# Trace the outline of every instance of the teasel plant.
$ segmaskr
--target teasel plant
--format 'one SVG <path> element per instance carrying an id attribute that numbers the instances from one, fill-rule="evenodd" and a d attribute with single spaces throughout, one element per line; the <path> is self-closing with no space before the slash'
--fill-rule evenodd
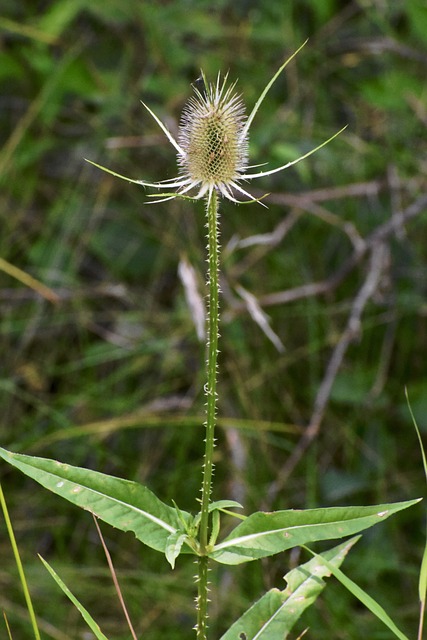
<path id="1" fill-rule="evenodd" d="M 249 165 L 248 149 L 249 131 L 267 93 L 283 71 L 303 47 L 305 43 L 283 63 L 266 86 L 247 117 L 241 96 L 236 91 L 236 83 L 229 83 L 227 75 L 218 74 L 215 82 L 209 83 L 203 72 L 198 82 L 193 85 L 194 92 L 184 107 L 176 139 L 148 105 L 143 104 L 176 151 L 179 170 L 176 178 L 152 182 L 127 177 L 91 161 L 92 165 L 123 180 L 157 190 L 149 196 L 151 204 L 180 198 L 205 201 L 208 268 L 207 275 L 208 303 L 207 307 L 205 444 L 199 512 L 195 515 L 161 502 L 147 487 L 90 470 L 64 465 L 51 460 L 12 453 L 0 448 L 0 456 L 53 492 L 94 514 L 97 518 L 125 531 L 133 531 L 140 541 L 165 554 L 172 568 L 180 554 L 193 554 L 197 560 L 197 620 L 195 626 L 197 640 L 208 640 L 209 566 L 212 561 L 230 565 L 256 560 L 314 541 L 340 538 L 358 533 L 418 501 L 359 507 L 341 507 L 295 511 L 257 512 L 245 517 L 230 510 L 243 507 L 233 500 L 211 500 L 214 466 L 215 431 L 217 418 L 217 391 L 219 326 L 220 202 L 224 198 L 236 204 L 251 203 L 266 207 L 263 199 L 253 197 L 242 184 L 278 173 L 305 159 L 333 140 L 343 129 L 299 158 L 277 168 L 259 170 L 260 165 Z M 311 553 L 312 559 L 284 576 L 288 586 L 284 590 L 271 589 L 225 632 L 220 640 L 274 640 L 285 638 L 306 607 L 318 596 L 324 586 L 323 578 L 332 574 L 344 581 L 339 565 L 358 538 L 354 537 L 322 554 Z M 55 580 L 77 607 L 97 638 L 104 640 L 104 636 L 88 613 L 48 564 L 44 561 Z M 239 518 L 239 524 L 224 538 L 220 539 L 220 517 L 222 513 Z M 377 609 L 376 613 L 401 640 L 407 640 L 388 617 Z M 372 611 L 372 602 L 354 587 L 353 591 Z M 346 587 L 352 590 L 351 581 L 347 578 Z"/>
<path id="2" fill-rule="evenodd" d="M 209 508 L 212 486 L 217 400 L 219 300 L 219 265 L 220 261 L 219 226 L 219 204 L 221 196 L 236 204 L 256 202 L 265 207 L 261 199 L 255 198 L 240 184 L 280 172 L 307 158 L 327 144 L 342 132 L 345 127 L 318 146 L 296 159 L 276 168 L 262 171 L 252 171 L 261 165 L 248 166 L 249 131 L 253 121 L 268 91 L 286 67 L 307 43 L 303 43 L 281 66 L 264 89 L 248 117 L 241 97 L 236 91 L 236 82 L 228 84 L 228 73 L 222 78 L 219 72 L 215 83 L 208 83 L 204 71 L 193 85 L 194 94 L 185 105 L 182 113 L 177 140 L 146 103 L 142 104 L 158 124 L 177 153 L 179 175 L 175 178 L 152 183 L 144 180 L 136 180 L 123 176 L 92 162 L 97 167 L 125 180 L 144 186 L 169 191 L 152 196 L 158 203 L 185 196 L 192 200 L 204 199 L 206 203 L 208 270 L 207 354 L 205 391 L 206 397 L 206 435 L 201 496 L 200 541 L 198 610 L 197 637 L 204 638 L 207 615 L 207 551 L 214 541 L 209 539 Z M 236 194 L 245 197 L 245 201 L 238 200 Z M 197 194 L 188 196 L 195 189 Z"/>

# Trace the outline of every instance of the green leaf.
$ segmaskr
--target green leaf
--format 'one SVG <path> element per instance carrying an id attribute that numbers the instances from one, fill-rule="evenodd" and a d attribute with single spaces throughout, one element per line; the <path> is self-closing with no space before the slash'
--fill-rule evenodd
<path id="1" fill-rule="evenodd" d="M 219 562 L 226 564 L 236 564 L 257 559 L 276 554 L 290 548 L 314 541 L 340 538 L 357 533 L 378 523 L 393 514 L 417 503 L 419 499 L 409 501 L 389 504 L 367 506 L 323 508 L 308 510 L 288 510 L 269 513 L 259 512 L 252 514 L 241 523 L 229 534 L 225 540 L 217 544 L 209 556 Z"/>
<path id="2" fill-rule="evenodd" d="M 357 598 L 397 636 L 401 640 L 409 640 L 407 636 L 401 632 L 379 603 L 378 603 L 360 587 L 343 573 L 338 567 L 334 567 L 327 559 L 323 559 L 326 565 L 334 576 Z M 313 555 L 317 560 L 320 556 L 311 550 L 304 547 Z"/>
<path id="3" fill-rule="evenodd" d="M 228 511 L 228 508 L 238 508 L 242 509 L 244 507 L 236 501 L 232 500 L 220 500 L 209 503 L 208 512 L 211 513 L 217 511 L 221 511 L 228 514 L 233 516 L 242 520 L 247 518 L 246 516 L 232 512 Z M 201 511 L 194 517 L 193 530 L 197 532 L 201 519 Z"/>
<path id="4" fill-rule="evenodd" d="M 98 624 L 93 619 L 89 613 L 77 599 L 50 565 L 40 556 L 38 556 L 48 571 L 62 590 L 76 607 L 91 630 L 98 640 L 109 640 L 101 631 Z"/>
<path id="5" fill-rule="evenodd" d="M 146 487 L 137 483 L 118 478 L 87 469 L 72 466 L 48 459 L 12 453 L 0 448 L 0 457 L 48 489 L 76 505 L 92 513 L 105 522 L 123 531 L 132 531 L 141 542 L 156 550 L 165 552 L 169 536 L 182 528 L 182 523 L 175 508 L 169 506 L 162 502 Z M 187 522 L 191 522 L 191 514 L 180 510 L 180 515 Z M 191 552 L 190 548 L 185 548 L 186 553 Z"/>
<path id="6" fill-rule="evenodd" d="M 182 547 L 184 543 L 188 537 L 187 534 L 181 531 L 177 531 L 170 534 L 169 538 L 168 536 L 165 552 L 166 558 L 170 564 L 173 570 L 175 565 L 175 561 L 181 552 Z"/>
<path id="7" fill-rule="evenodd" d="M 210 503 L 209 506 L 209 512 L 212 512 L 214 510 L 221 510 L 231 508 L 238 508 L 242 509 L 243 507 L 239 502 L 232 500 L 218 500 L 220 501 L 215 501 Z"/>
<path id="8" fill-rule="evenodd" d="M 285 590 L 272 589 L 259 600 L 238 620 L 234 623 L 222 637 L 221 640 L 235 640 L 240 637 L 249 640 L 284 640 L 302 614 L 316 599 L 325 587 L 325 583 L 322 578 L 329 576 L 332 572 L 325 564 L 324 559 L 328 560 L 331 565 L 339 567 L 350 549 L 360 537 L 356 537 L 328 551 L 318 555 L 313 563 L 313 559 L 289 572 L 284 578 L 288 585 Z"/>

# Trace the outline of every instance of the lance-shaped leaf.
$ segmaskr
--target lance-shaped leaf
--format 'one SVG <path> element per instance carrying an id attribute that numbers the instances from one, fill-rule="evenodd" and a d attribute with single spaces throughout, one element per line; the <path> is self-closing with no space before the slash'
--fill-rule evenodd
<path id="1" fill-rule="evenodd" d="M 0 448 L 0 457 L 48 489 L 76 505 L 95 514 L 98 518 L 123 531 L 132 531 L 141 542 L 154 549 L 164 552 L 170 535 L 182 528 L 182 523 L 175 508 L 170 507 L 161 501 L 146 487 L 137 483 L 118 478 L 87 469 L 72 466 L 48 459 L 12 453 Z M 180 515 L 187 523 L 192 519 L 189 513 L 180 511 Z M 187 546 L 185 552 L 192 552 Z"/>
<path id="2" fill-rule="evenodd" d="M 288 510 L 269 513 L 259 512 L 252 514 L 241 523 L 221 542 L 216 545 L 209 556 L 219 562 L 226 564 L 238 564 L 276 554 L 290 548 L 318 540 L 336 539 L 355 534 L 384 520 L 395 513 L 420 501 L 416 499 L 403 502 L 370 506 L 322 508 L 309 510 Z"/>
<path id="3" fill-rule="evenodd" d="M 227 630 L 220 640 L 235 640 L 239 638 L 247 640 L 284 640 L 306 608 L 314 602 L 326 585 L 323 577 L 327 577 L 332 573 L 322 561 L 324 557 L 333 567 L 339 567 L 350 549 L 360 537 L 356 537 L 328 551 L 318 555 L 315 562 L 312 560 L 292 570 L 284 577 L 288 586 L 285 590 L 272 589 L 265 594 Z"/>

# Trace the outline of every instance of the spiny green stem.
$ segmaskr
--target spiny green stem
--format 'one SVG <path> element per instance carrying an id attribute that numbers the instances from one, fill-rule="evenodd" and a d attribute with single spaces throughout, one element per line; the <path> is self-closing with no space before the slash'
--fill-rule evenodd
<path id="1" fill-rule="evenodd" d="M 208 564 L 209 560 L 207 556 L 200 556 L 198 559 L 198 585 L 197 608 L 197 618 L 196 633 L 197 640 L 207 640 L 208 602 Z"/>
<path id="2" fill-rule="evenodd" d="M 208 543 L 208 536 L 209 504 L 212 484 L 213 464 L 213 453 L 215 442 L 216 409 L 217 397 L 216 389 L 217 371 L 219 308 L 219 240 L 218 217 L 218 200 L 216 192 L 214 191 L 208 204 L 207 210 L 208 244 L 208 281 L 209 285 L 208 310 L 208 342 L 206 395 L 206 429 L 205 452 L 203 471 L 200 532 L 200 547 L 203 555 Z"/>
<path id="3" fill-rule="evenodd" d="M 207 204 L 208 252 L 208 282 L 209 286 L 208 301 L 208 311 L 207 374 L 207 379 L 205 387 L 206 399 L 206 423 L 205 452 L 203 468 L 200 529 L 199 538 L 201 556 L 199 557 L 198 566 L 197 627 L 197 640 L 206 640 L 208 610 L 208 564 L 207 549 L 209 534 L 209 505 L 212 488 L 213 464 L 213 454 L 215 443 L 216 410 L 217 398 L 216 388 L 217 374 L 218 339 L 219 307 L 219 238 L 218 215 L 218 199 L 215 190 Z"/>

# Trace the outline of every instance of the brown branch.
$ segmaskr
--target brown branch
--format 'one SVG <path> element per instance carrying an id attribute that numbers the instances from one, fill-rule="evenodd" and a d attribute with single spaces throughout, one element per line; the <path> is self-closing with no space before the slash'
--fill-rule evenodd
<path id="1" fill-rule="evenodd" d="M 382 191 L 388 191 L 390 185 L 388 178 L 356 183 L 335 187 L 329 187 L 294 193 L 281 192 L 279 193 L 271 193 L 265 198 L 265 202 L 270 203 L 289 206 L 302 207 L 308 202 L 322 202 L 352 197 L 371 197 L 379 195 Z M 405 181 L 403 187 L 409 192 L 416 190 L 421 190 L 425 184 L 425 179 L 413 178 Z M 252 191 L 255 197 L 262 197 L 265 193 L 265 191 L 254 189 Z"/>
<path id="2" fill-rule="evenodd" d="M 332 353 L 322 381 L 315 399 L 312 414 L 308 425 L 288 460 L 275 481 L 271 486 L 268 493 L 269 505 L 285 484 L 287 480 L 319 432 L 331 393 L 334 382 L 347 350 L 351 343 L 360 332 L 363 311 L 370 298 L 374 295 L 380 281 L 387 259 L 388 248 L 385 242 L 392 234 L 401 232 L 403 224 L 408 222 L 416 217 L 427 208 L 427 195 L 423 195 L 402 211 L 396 211 L 389 220 L 375 229 L 365 240 L 362 248 L 354 251 L 352 255 L 342 266 L 338 273 L 327 280 L 320 283 L 314 283 L 286 292 L 289 302 L 291 293 L 297 299 L 296 293 L 301 297 L 324 292 L 338 285 L 368 251 L 370 255 L 370 265 L 364 282 L 355 298 L 351 307 L 346 326 Z M 259 301 L 265 304 L 265 297 Z"/>
<path id="3" fill-rule="evenodd" d="M 364 282 L 353 302 L 348 318 L 346 326 L 340 338 L 333 351 L 315 399 L 313 411 L 309 424 L 277 478 L 269 488 L 268 497 L 271 502 L 282 488 L 300 460 L 318 434 L 327 406 L 333 385 L 349 345 L 360 335 L 361 327 L 361 319 L 364 309 L 370 298 L 374 295 L 381 278 L 385 261 L 387 249 L 384 244 L 379 241 L 371 251 L 370 267 Z"/>
<path id="4" fill-rule="evenodd" d="M 351 255 L 332 276 L 322 281 L 311 283 L 283 291 L 273 293 L 258 297 L 259 305 L 265 307 L 280 304 L 286 304 L 293 301 L 333 291 L 358 264 L 367 253 L 375 246 L 393 234 L 400 231 L 403 225 L 415 218 L 427 208 L 427 195 L 423 195 L 405 209 L 392 217 L 369 234 L 365 239 L 358 242 Z M 246 310 L 244 303 L 236 302 L 230 312 L 234 314 Z"/>
<path id="5" fill-rule="evenodd" d="M 127 624 L 133 640 L 138 640 L 135 632 L 127 610 L 118 580 L 116 572 L 113 564 L 112 559 L 104 539 L 95 514 L 92 514 L 97 531 L 99 537 L 105 554 L 112 578 L 116 591 L 118 598 L 126 620 Z"/>

